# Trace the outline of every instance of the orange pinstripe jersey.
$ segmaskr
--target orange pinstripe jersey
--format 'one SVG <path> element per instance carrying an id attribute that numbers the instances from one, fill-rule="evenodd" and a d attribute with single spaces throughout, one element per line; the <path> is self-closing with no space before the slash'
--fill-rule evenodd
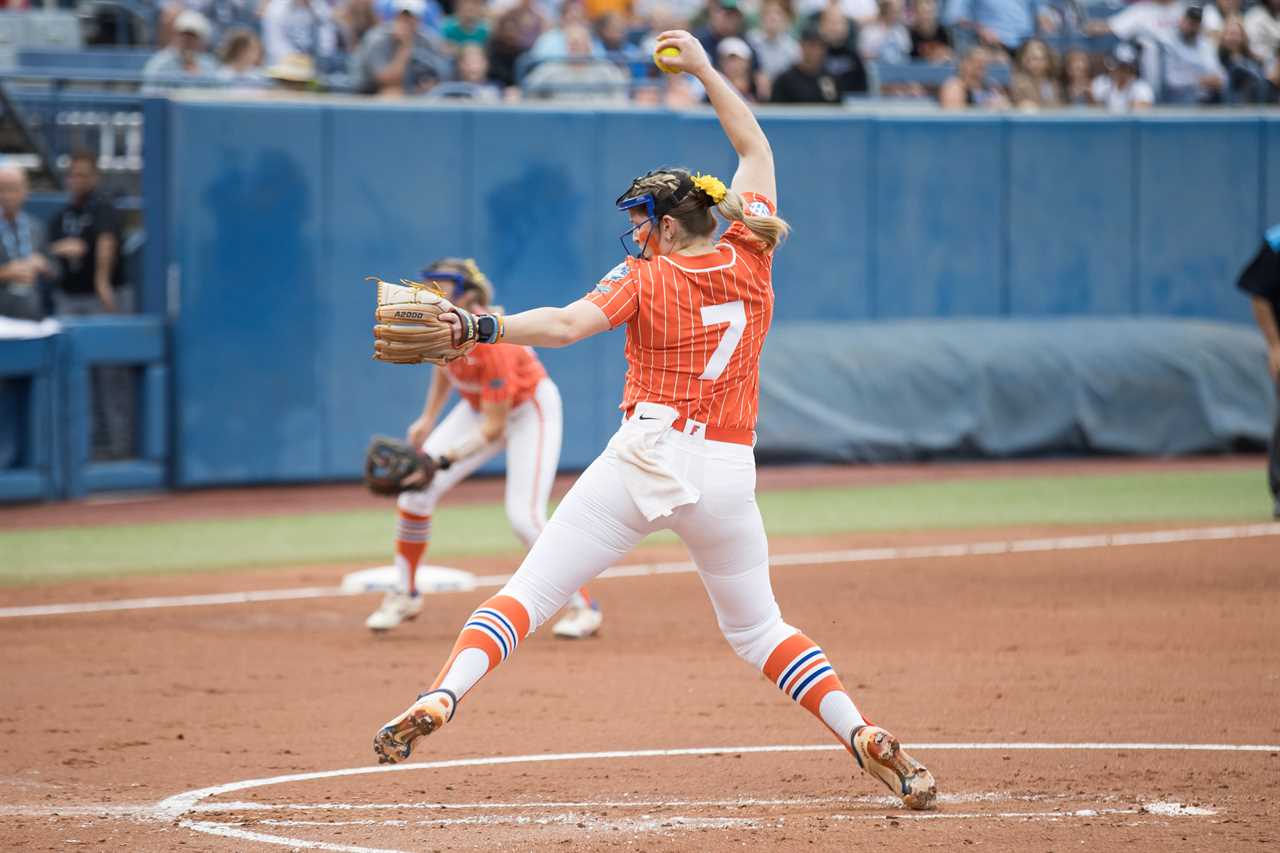
<path id="1" fill-rule="evenodd" d="M 499 402 L 509 400 L 513 408 L 532 398 L 540 381 L 548 375 L 531 348 L 502 343 L 476 347 L 464 357 L 449 363 L 445 369 L 446 376 L 472 408 L 478 411 L 483 402 Z"/>
<path id="2" fill-rule="evenodd" d="M 771 283 L 772 252 L 764 248 L 742 223 L 734 223 L 723 233 L 715 253 L 694 257 L 677 254 L 646 259 L 631 258 L 606 275 L 586 298 L 603 310 L 612 327 L 627 323 L 625 352 L 628 364 L 621 410 L 628 411 L 640 401 L 669 405 L 684 417 L 722 428 L 754 430 L 758 412 L 760 355 L 772 318 L 774 298 Z M 759 194 L 743 193 L 743 201 L 751 213 L 774 213 L 773 201 Z"/>

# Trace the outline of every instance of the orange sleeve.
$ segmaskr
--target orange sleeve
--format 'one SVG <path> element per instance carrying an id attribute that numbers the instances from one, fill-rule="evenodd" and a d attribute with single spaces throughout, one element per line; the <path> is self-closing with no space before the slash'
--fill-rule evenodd
<path id="1" fill-rule="evenodd" d="M 482 365 L 481 382 L 483 389 L 480 395 L 482 402 L 500 402 L 511 399 L 515 396 L 518 390 L 517 368 L 514 347 L 499 344 L 494 346 L 484 345 L 478 346 L 472 353 L 484 353 L 481 357 Z"/>
<path id="2" fill-rule="evenodd" d="M 733 222 L 720 238 L 756 254 L 769 254 L 746 226 L 743 222 Z M 744 192 L 742 196 L 744 212 L 750 215 L 774 215 L 776 211 L 776 206 L 772 200 L 766 196 L 751 192 Z"/>
<path id="3" fill-rule="evenodd" d="M 639 310 L 639 267 L 634 259 L 628 259 L 615 267 L 600 280 L 595 289 L 583 298 L 594 304 L 604 312 L 612 329 L 630 320 Z"/>

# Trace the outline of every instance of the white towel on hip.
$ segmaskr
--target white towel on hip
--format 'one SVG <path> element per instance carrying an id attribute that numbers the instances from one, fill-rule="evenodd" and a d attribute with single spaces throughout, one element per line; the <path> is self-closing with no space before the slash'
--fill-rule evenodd
<path id="1" fill-rule="evenodd" d="M 651 403 L 638 403 L 630 419 L 626 420 L 609 444 L 622 464 L 620 469 L 624 485 L 638 508 L 649 521 L 671 514 L 676 508 L 698 502 L 701 493 L 672 470 L 658 442 L 670 429 L 679 414 L 672 408 Z"/>

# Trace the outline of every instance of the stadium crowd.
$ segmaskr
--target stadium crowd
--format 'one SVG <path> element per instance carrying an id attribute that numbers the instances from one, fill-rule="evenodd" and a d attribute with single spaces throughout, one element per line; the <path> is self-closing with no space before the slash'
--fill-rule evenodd
<path id="1" fill-rule="evenodd" d="M 699 103 L 703 95 L 688 78 L 665 78 L 649 60 L 658 32 L 687 27 L 702 41 L 724 75 L 752 102 L 834 104 L 872 92 L 883 97 L 936 99 L 943 108 L 997 110 L 1092 106 L 1122 112 L 1158 104 L 1255 104 L 1280 102 L 1280 0 L 1218 0 L 1199 6 L 1179 0 L 1138 0 L 1127 5 L 1085 5 L 1083 0 L 177 0 L 156 11 L 156 54 L 144 72 L 152 87 L 213 84 L 247 90 L 329 88 L 385 96 L 425 95 L 498 102 L 532 99 L 682 105 Z"/>

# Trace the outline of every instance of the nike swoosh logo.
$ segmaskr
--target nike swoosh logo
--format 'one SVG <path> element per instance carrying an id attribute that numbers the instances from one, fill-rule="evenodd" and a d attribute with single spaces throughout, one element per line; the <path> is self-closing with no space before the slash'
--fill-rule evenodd
<path id="1" fill-rule="evenodd" d="M 641 415 L 642 416 L 638 416 L 638 420 L 655 420 L 659 418 L 654 417 L 649 417 Z"/>

